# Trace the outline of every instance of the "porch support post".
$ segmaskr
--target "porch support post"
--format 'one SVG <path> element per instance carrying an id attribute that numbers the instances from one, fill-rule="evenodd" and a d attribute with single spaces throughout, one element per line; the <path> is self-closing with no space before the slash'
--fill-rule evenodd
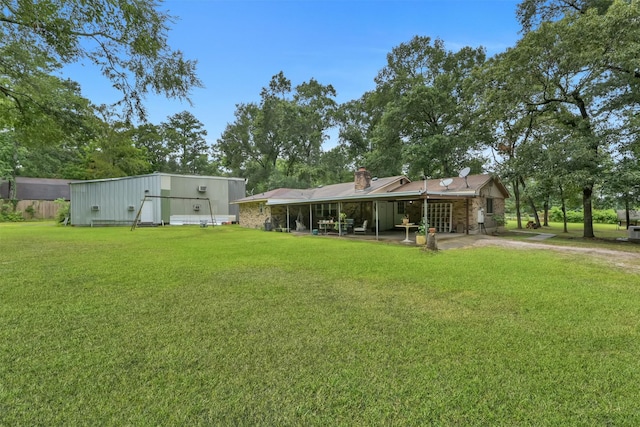
<path id="1" fill-rule="evenodd" d="M 469 232 L 469 223 L 470 225 L 469 218 L 469 198 L 467 198 L 465 199 L 466 217 L 466 233 L 468 236 Z"/>
<path id="2" fill-rule="evenodd" d="M 287 217 L 286 223 L 286 227 L 285 227 L 289 232 L 290 220 L 290 214 L 289 205 L 287 205 L 287 210 L 286 219 Z"/>
<path id="3" fill-rule="evenodd" d="M 379 225 L 379 218 L 378 199 L 377 201 L 376 199 L 374 209 L 375 207 L 375 222 L 376 236 L 376 240 L 379 240 L 379 234 L 378 236 L 379 230 L 378 231 Z"/>
<path id="4" fill-rule="evenodd" d="M 338 234 L 340 238 L 342 236 L 341 217 L 342 207 L 342 203 L 340 200 L 338 203 Z"/>
<path id="5" fill-rule="evenodd" d="M 309 208 L 310 206 L 310 218 L 309 216 L 310 222 L 309 221 L 310 227 L 309 225 L 310 234 L 314 233 L 313 232 L 313 212 L 312 206 L 313 206 L 310 202 Z"/>

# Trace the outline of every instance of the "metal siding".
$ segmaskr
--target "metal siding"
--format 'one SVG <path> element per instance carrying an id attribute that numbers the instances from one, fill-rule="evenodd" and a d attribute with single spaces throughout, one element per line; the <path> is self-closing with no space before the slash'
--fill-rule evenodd
<path id="1" fill-rule="evenodd" d="M 228 180 L 228 189 L 229 201 L 234 201 L 246 197 L 246 184 L 244 180 Z M 239 205 L 235 204 L 229 206 L 229 215 L 235 215 L 238 222 L 239 218 Z"/>
<path id="2" fill-rule="evenodd" d="M 159 178 L 154 176 L 142 176 L 120 179 L 71 184 L 71 220 L 73 225 L 92 225 L 93 221 L 106 223 L 123 224 L 132 223 L 145 195 L 159 194 Z M 154 222 L 160 222 L 160 204 L 154 204 Z M 90 210 L 93 205 L 100 206 L 98 211 Z M 129 206 L 134 206 L 133 210 L 129 211 Z"/>
<path id="3" fill-rule="evenodd" d="M 109 221 L 119 223 L 133 222 L 145 195 L 201 198 L 204 200 L 170 200 L 164 199 L 154 203 L 153 216 L 155 223 L 168 222 L 171 215 L 210 214 L 206 198 L 210 199 L 214 215 L 236 215 L 237 220 L 239 206 L 235 205 L 230 206 L 229 202 L 246 196 L 244 179 L 217 177 L 184 176 L 164 174 L 154 174 L 143 176 L 85 182 L 71 183 L 71 222 L 76 225 L 91 225 L 93 221 Z M 198 186 L 207 185 L 206 193 L 198 192 Z M 193 210 L 193 204 L 200 204 L 202 209 L 198 212 Z M 99 211 L 90 211 L 93 205 L 101 206 Z M 128 211 L 128 206 L 135 206 L 133 211 Z"/>

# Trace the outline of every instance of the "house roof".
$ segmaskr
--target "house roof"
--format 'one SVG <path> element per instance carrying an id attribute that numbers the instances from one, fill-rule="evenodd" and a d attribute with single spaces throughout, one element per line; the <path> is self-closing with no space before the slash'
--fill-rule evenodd
<path id="1" fill-rule="evenodd" d="M 431 179 L 427 180 L 427 194 L 439 198 L 447 198 L 476 197 L 480 195 L 480 191 L 487 185 L 491 183 L 495 185 L 505 198 L 509 198 L 509 193 L 505 186 L 497 179 L 489 174 L 480 174 L 476 175 L 470 175 L 465 178 L 460 177 L 450 178 L 451 182 L 445 186 L 446 180 L 442 179 Z M 397 190 L 395 190 L 400 192 L 421 191 L 424 193 L 425 181 L 421 180 L 408 183 Z"/>
<path id="2" fill-rule="evenodd" d="M 639 221 L 640 219 L 640 211 L 633 210 L 629 210 L 629 219 L 632 221 Z M 626 211 L 624 210 L 616 210 L 617 214 L 618 220 L 622 221 L 626 221 Z"/>
<path id="3" fill-rule="evenodd" d="M 269 205 L 277 205 L 301 203 L 317 203 L 334 201 L 339 200 L 364 200 L 379 197 L 388 197 L 388 192 L 411 181 L 405 176 L 395 176 L 383 178 L 371 178 L 370 187 L 364 190 L 356 190 L 353 182 L 335 184 L 306 189 L 293 189 L 281 188 L 258 194 L 249 196 L 232 202 L 238 204 L 254 202 L 264 202 Z"/>
<path id="4" fill-rule="evenodd" d="M 425 181 L 411 181 L 404 175 L 384 178 L 372 178 L 370 187 L 365 190 L 356 190 L 353 182 L 336 184 L 307 189 L 295 189 L 281 188 L 235 200 L 231 203 L 240 204 L 254 202 L 263 202 L 268 205 L 281 205 L 334 202 L 339 201 L 359 201 L 379 199 L 414 199 L 423 197 Z M 510 196 L 507 190 L 494 176 L 486 175 L 469 175 L 466 181 L 462 178 L 453 178 L 451 184 L 447 187 L 440 185 L 441 179 L 432 179 L 427 181 L 427 193 L 438 198 L 476 197 L 480 195 L 480 190 L 490 183 L 494 183 L 505 198 Z"/>
<path id="5" fill-rule="evenodd" d="M 45 178 L 17 177 L 16 176 L 17 196 L 19 200 L 55 200 L 61 198 L 65 200 L 70 200 L 70 191 L 69 184 L 72 180 Z M 9 189 L 8 182 L 0 182 L 0 198 L 9 198 Z"/>

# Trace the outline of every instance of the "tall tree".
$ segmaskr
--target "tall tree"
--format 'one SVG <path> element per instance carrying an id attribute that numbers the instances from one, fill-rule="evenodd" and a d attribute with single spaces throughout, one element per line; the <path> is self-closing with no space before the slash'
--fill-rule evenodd
<path id="1" fill-rule="evenodd" d="M 249 190 L 263 191 L 278 183 L 300 186 L 311 185 L 318 175 L 317 169 L 322 153 L 322 144 L 327 138 L 327 131 L 332 125 L 336 108 L 334 99 L 336 92 L 330 85 L 325 86 L 312 79 L 293 88 L 290 81 L 281 72 L 272 77 L 268 86 L 262 89 L 259 103 L 240 104 L 236 106 L 235 121 L 228 125 L 214 147 L 215 157 L 219 159 L 222 166 L 235 175 L 249 178 Z"/>
<path id="2" fill-rule="evenodd" d="M 150 167 L 148 172 L 169 172 L 167 165 L 170 152 L 169 148 L 165 145 L 162 134 L 162 127 L 151 123 L 147 123 L 139 126 L 132 131 L 132 137 L 137 148 L 143 149 Z"/>
<path id="3" fill-rule="evenodd" d="M 534 28 L 525 25 L 526 34 L 516 47 L 507 51 L 502 58 L 510 70 L 512 83 L 520 87 L 524 84 L 536 89 L 528 94 L 525 102 L 529 108 L 547 116 L 551 116 L 556 122 L 555 129 L 563 133 L 558 138 L 558 143 L 570 141 L 571 152 L 566 163 L 572 167 L 572 176 L 581 180 L 584 220 L 584 237 L 593 237 L 592 200 L 594 188 L 602 176 L 602 166 L 606 161 L 614 141 L 612 129 L 624 122 L 630 111 L 637 111 L 637 103 L 628 101 L 635 88 L 633 75 L 624 60 L 628 51 L 627 42 L 637 47 L 640 28 L 638 22 L 638 1 L 629 2 L 615 1 L 610 8 L 603 2 L 598 2 L 598 7 L 588 8 L 589 2 L 575 2 L 576 8 L 568 7 L 560 8 L 552 21 L 542 21 Z M 529 16 L 549 17 L 544 7 L 565 6 L 567 2 L 557 1 L 527 1 L 522 4 L 533 4 L 542 7 L 538 16 L 529 12 Z M 630 22 L 629 31 L 619 31 L 623 22 L 627 21 L 630 16 L 636 16 L 635 23 Z"/>
<path id="4" fill-rule="evenodd" d="M 401 168 L 416 176 L 424 172 L 430 176 L 455 176 L 461 168 L 472 164 L 477 167 L 475 159 L 481 158 L 480 147 L 490 136 L 483 122 L 477 121 L 476 104 L 469 78 L 473 70 L 485 61 L 484 49 L 463 48 L 456 52 L 446 50 L 443 42 L 439 39 L 433 40 L 427 37 L 414 37 L 411 41 L 395 47 L 387 57 L 387 64 L 376 77 L 378 102 L 384 103 L 384 111 L 381 121 L 377 126 L 374 139 L 379 156 L 386 152 L 401 153 Z"/>
<path id="5" fill-rule="evenodd" d="M 169 117 L 167 121 L 162 124 L 162 133 L 165 144 L 169 152 L 169 162 L 175 166 L 173 172 L 189 174 L 200 174 L 204 172 L 209 161 L 208 154 L 210 148 L 205 139 L 207 133 L 202 124 L 193 114 L 187 111 L 184 111 Z"/>
<path id="6" fill-rule="evenodd" d="M 4 79 L 0 79 L 0 93 L 9 99 L 20 109 L 34 94 L 33 88 L 29 89 L 27 84 L 34 71 L 50 72 L 66 64 L 88 61 L 98 66 L 102 73 L 123 96 L 120 103 L 127 118 L 135 115 L 145 119 L 143 99 L 150 92 L 187 100 L 190 89 L 201 85 L 195 74 L 195 62 L 184 59 L 180 51 L 172 50 L 168 44 L 168 25 L 173 18 L 159 9 L 156 0 L 60 0 L 36 1 L 2 0 L 0 11 L 0 26 L 2 33 L 0 65 Z"/>

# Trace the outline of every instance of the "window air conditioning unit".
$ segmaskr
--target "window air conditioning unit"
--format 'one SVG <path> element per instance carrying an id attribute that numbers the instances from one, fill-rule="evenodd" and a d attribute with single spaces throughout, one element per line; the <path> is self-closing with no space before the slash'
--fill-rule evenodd
<path id="1" fill-rule="evenodd" d="M 199 211 L 200 209 L 200 205 L 198 204 L 194 204 L 193 206 L 193 210 L 195 211 Z"/>
<path id="2" fill-rule="evenodd" d="M 91 211 L 99 211 L 100 209 L 98 205 L 92 205 L 91 207 Z"/>
<path id="3" fill-rule="evenodd" d="M 207 191 L 207 186 L 205 185 L 202 185 L 198 186 L 198 192 L 199 192 L 203 193 Z"/>
<path id="4" fill-rule="evenodd" d="M 129 210 L 127 211 L 134 211 L 135 209 L 136 208 L 132 205 L 129 205 L 127 209 Z"/>

